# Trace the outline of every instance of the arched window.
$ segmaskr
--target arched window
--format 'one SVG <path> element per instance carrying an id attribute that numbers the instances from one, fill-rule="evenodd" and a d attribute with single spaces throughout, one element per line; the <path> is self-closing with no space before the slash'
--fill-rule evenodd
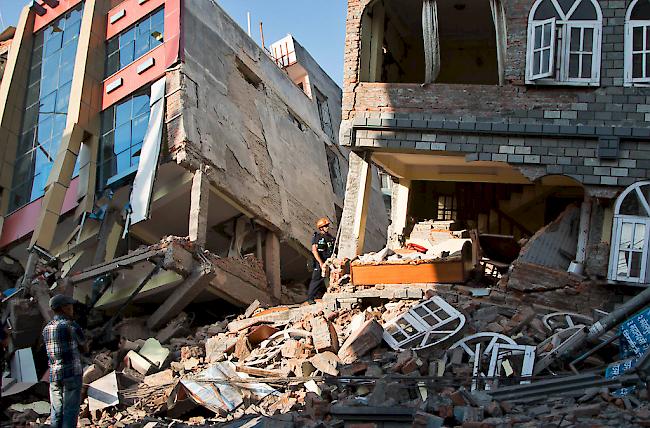
<path id="1" fill-rule="evenodd" d="M 531 10 L 528 23 L 528 30 L 526 82 L 530 84 L 560 84 L 597 86 L 599 84 L 602 23 L 602 13 L 596 0 L 537 0 Z"/>
<path id="2" fill-rule="evenodd" d="M 610 280 L 638 283 L 648 283 L 646 277 L 648 269 L 648 246 L 650 230 L 650 182 L 646 181 L 637 183 L 627 188 L 619 197 L 616 202 L 612 236 L 612 241 L 608 276 Z"/>
<path id="3" fill-rule="evenodd" d="M 646 84 L 650 83 L 650 2 L 634 0 L 630 5 L 626 13 L 625 28 L 625 85 L 630 86 L 636 84 Z"/>

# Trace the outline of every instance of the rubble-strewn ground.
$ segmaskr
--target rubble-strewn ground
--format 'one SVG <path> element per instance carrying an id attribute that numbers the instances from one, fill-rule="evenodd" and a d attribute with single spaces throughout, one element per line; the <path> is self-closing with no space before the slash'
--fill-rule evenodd
<path id="1" fill-rule="evenodd" d="M 369 287 L 333 286 L 318 304 L 262 308 L 255 302 L 240 316 L 201 326 L 193 325 L 195 317 L 183 313 L 160 332 L 147 332 L 143 318 L 124 319 L 115 330 L 120 340 L 109 344 L 90 355 L 84 381 L 90 385 L 82 410 L 80 426 L 175 426 L 225 424 L 304 426 L 316 425 L 349 426 L 361 423 L 371 426 L 396 426 L 533 427 L 650 426 L 648 393 L 636 376 L 604 381 L 604 367 L 619 359 L 616 342 L 575 366 L 583 382 L 578 384 L 566 360 L 556 360 L 533 377 L 520 378 L 523 361 L 521 355 L 511 355 L 502 361 L 494 377 L 487 376 L 493 343 L 535 346 L 535 364 L 561 343 L 547 338 L 577 322 L 594 322 L 593 309 L 609 309 L 623 297 L 604 287 L 575 281 L 556 288 L 508 289 L 506 279 L 488 289 L 438 284 Z M 459 332 L 427 349 L 392 349 L 383 336 L 385 326 L 400 315 L 435 296 L 441 297 L 466 319 Z M 498 399 L 499 393 L 527 381 L 534 387 L 552 379 L 568 386 L 535 390 L 526 399 Z M 46 423 L 46 417 L 31 410 L 4 410 L 15 427 L 29 422 Z M 502 335 L 492 343 L 492 336 L 482 342 L 473 340 L 451 350 L 453 344 L 476 333 L 494 333 Z M 17 400 L 23 404 L 48 398 L 33 388 Z M 642 386 L 628 395 L 619 397 L 614 393 L 629 382 Z M 463 349 L 480 350 L 479 363 Z M 547 313 L 582 313 L 582 317 L 564 314 L 544 319 Z M 107 379 L 117 381 L 112 389 Z"/>

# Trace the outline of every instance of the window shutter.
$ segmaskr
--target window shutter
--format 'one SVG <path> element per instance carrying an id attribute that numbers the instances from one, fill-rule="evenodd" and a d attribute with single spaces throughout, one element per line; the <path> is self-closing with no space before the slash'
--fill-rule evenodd
<path id="1" fill-rule="evenodd" d="M 555 17 L 550 19 L 541 21 L 536 21 L 532 23 L 531 40 L 532 38 L 532 49 L 530 61 L 530 80 L 535 80 L 549 77 L 553 77 L 555 69 L 556 26 Z"/>

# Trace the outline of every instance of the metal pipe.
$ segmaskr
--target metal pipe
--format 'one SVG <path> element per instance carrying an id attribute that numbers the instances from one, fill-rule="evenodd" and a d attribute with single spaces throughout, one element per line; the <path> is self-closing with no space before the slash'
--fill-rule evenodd
<path id="1" fill-rule="evenodd" d="M 608 331 L 625 320 L 629 316 L 641 309 L 645 306 L 650 303 L 650 287 L 645 290 L 628 301 L 592 325 L 589 329 L 586 340 L 593 342 Z"/>

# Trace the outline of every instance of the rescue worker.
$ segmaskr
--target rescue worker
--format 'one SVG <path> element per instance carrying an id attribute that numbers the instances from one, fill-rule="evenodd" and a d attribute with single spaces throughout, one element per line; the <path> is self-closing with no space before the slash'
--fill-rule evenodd
<path id="1" fill-rule="evenodd" d="M 317 295 L 321 292 L 325 293 L 325 279 L 322 274 L 325 261 L 332 256 L 334 250 L 335 238 L 329 233 L 330 223 L 329 218 L 320 218 L 316 224 L 317 230 L 313 236 L 311 250 L 314 258 L 313 265 L 313 269 L 311 281 L 309 285 L 307 302 L 314 305 Z"/>
<path id="2" fill-rule="evenodd" d="M 46 325 L 43 331 L 43 337 L 46 349 L 50 371 L 49 377 L 50 385 L 51 420 L 50 426 L 54 428 L 75 428 L 80 410 L 82 383 L 82 368 L 80 348 L 87 348 L 83 333 L 80 327 L 73 319 L 74 312 L 73 305 L 75 301 L 70 297 L 60 294 L 50 298 L 49 306 L 56 316 Z"/>

